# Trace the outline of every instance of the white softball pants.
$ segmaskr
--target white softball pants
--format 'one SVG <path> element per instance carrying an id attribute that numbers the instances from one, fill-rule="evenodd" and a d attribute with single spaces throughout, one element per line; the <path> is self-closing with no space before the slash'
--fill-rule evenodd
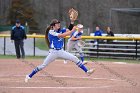
<path id="1" fill-rule="evenodd" d="M 72 61 L 76 64 L 77 63 L 80 61 L 77 57 L 70 53 L 63 50 L 64 49 L 59 50 L 51 49 L 50 48 L 48 56 L 46 57 L 43 63 L 44 64 L 39 65 L 38 68 L 40 70 L 42 70 L 44 68 L 50 63 L 54 61 L 56 60 L 54 59 L 61 58 Z"/>
<path id="2" fill-rule="evenodd" d="M 78 41 L 74 41 L 68 40 L 67 46 L 67 50 L 68 52 L 72 50 L 74 47 L 79 53 L 83 53 L 82 48 L 81 50 L 81 46 L 80 48 L 77 43 L 78 43 Z"/>

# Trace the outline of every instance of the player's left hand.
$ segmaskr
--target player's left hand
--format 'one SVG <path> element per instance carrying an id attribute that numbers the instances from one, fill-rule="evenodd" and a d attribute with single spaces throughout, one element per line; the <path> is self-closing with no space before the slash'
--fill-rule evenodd
<path id="1" fill-rule="evenodd" d="M 69 20 L 71 20 L 71 24 L 74 24 L 75 20 L 71 19 Z"/>
<path id="2" fill-rule="evenodd" d="M 78 11 L 73 8 L 69 9 L 69 12 L 68 13 L 71 21 L 75 21 L 77 19 L 78 15 Z"/>

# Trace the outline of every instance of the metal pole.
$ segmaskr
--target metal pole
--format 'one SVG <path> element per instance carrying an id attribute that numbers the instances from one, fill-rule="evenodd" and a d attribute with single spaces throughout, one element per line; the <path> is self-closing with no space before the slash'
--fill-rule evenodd
<path id="1" fill-rule="evenodd" d="M 136 60 L 137 58 L 137 51 L 138 53 L 137 48 L 138 48 L 137 45 L 138 44 L 136 39 Z"/>
<path id="2" fill-rule="evenodd" d="M 66 38 L 64 38 L 64 50 L 66 50 Z"/>
<path id="3" fill-rule="evenodd" d="M 6 47 L 6 38 L 4 36 L 4 56 L 6 53 L 5 54 Z"/>
<path id="4" fill-rule="evenodd" d="M 33 50 L 34 48 L 33 53 L 34 57 L 35 55 L 35 36 L 33 39 L 34 46 L 32 47 L 34 47 Z"/>
<path id="5" fill-rule="evenodd" d="M 99 56 L 99 41 L 97 44 L 97 59 Z"/>

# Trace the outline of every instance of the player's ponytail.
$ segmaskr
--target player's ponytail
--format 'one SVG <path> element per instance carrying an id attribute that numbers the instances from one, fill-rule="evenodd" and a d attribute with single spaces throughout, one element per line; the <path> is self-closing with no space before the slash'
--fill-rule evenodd
<path id="1" fill-rule="evenodd" d="M 46 43 L 48 46 L 49 49 L 50 45 L 48 37 L 49 30 L 51 29 L 51 26 L 50 26 L 46 28 L 45 35 L 45 39 Z"/>
<path id="2" fill-rule="evenodd" d="M 53 28 L 54 25 L 55 27 L 55 24 L 60 23 L 57 19 L 53 19 L 50 24 L 50 26 L 46 28 L 45 35 L 45 40 L 49 48 L 50 48 L 50 45 L 48 37 L 49 30 Z"/>

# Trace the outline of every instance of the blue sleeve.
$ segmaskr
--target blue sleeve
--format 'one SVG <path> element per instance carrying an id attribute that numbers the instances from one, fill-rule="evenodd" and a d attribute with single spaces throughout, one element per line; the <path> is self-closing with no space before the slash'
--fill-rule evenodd
<path id="1" fill-rule="evenodd" d="M 75 31 L 71 33 L 70 37 L 72 37 L 74 35 Z"/>
<path id="2" fill-rule="evenodd" d="M 24 26 L 19 26 L 24 30 L 25 29 Z"/>
<path id="3" fill-rule="evenodd" d="M 13 25 L 12 30 L 14 30 L 16 26 L 14 26 Z"/>
<path id="4" fill-rule="evenodd" d="M 14 30 L 16 26 L 13 26 L 11 32 L 11 37 L 10 35 L 12 41 L 13 39 L 14 41 Z"/>
<path id="5" fill-rule="evenodd" d="M 65 33 L 66 31 L 66 29 L 61 29 L 62 33 Z"/>

